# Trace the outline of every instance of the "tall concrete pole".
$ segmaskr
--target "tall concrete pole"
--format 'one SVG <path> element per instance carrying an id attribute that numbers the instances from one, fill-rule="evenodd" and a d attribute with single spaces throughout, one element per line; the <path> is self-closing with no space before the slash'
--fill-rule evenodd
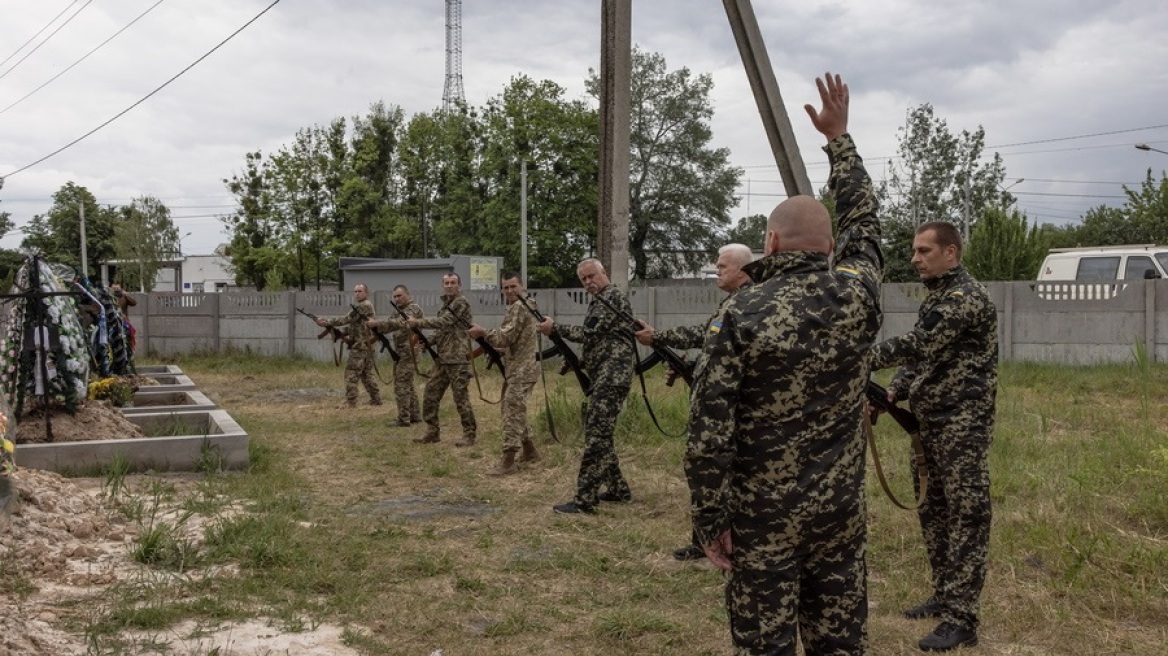
<path id="1" fill-rule="evenodd" d="M 523 285 L 528 285 L 528 246 L 527 205 L 527 162 L 525 160 L 521 162 L 521 205 L 520 209 L 521 217 L 521 280 Z"/>
<path id="2" fill-rule="evenodd" d="M 724 0 L 725 9 L 749 79 L 771 148 L 788 196 L 799 195 L 815 195 L 813 190 L 792 129 L 753 9 L 749 0 Z"/>
<path id="3" fill-rule="evenodd" d="M 602 0 L 602 20 L 600 82 L 600 137 L 598 223 L 598 257 L 614 283 L 626 287 L 629 279 L 628 261 L 629 209 L 629 183 L 630 165 L 629 160 L 631 93 L 631 0 Z"/>

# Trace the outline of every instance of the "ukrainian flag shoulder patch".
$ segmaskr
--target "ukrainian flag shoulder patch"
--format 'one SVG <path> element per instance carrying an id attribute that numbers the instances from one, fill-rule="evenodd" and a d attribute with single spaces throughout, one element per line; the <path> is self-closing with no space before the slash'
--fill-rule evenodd
<path id="1" fill-rule="evenodd" d="M 859 276 L 859 270 L 854 268 L 842 266 L 837 266 L 835 269 L 836 271 L 845 275 L 849 277 L 855 278 Z"/>
<path id="2" fill-rule="evenodd" d="M 716 334 L 720 332 L 722 325 L 722 321 L 711 321 L 709 325 L 709 332 Z"/>

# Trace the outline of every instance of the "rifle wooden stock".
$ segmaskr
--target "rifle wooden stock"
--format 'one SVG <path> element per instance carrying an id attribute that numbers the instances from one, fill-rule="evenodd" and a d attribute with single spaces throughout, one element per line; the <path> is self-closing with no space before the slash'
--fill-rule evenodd
<path id="1" fill-rule="evenodd" d="M 561 336 L 554 333 L 548 337 L 553 343 L 553 347 L 539 354 L 541 360 L 549 356 L 544 355 L 549 351 L 553 351 L 551 355 L 558 353 L 564 360 L 559 374 L 564 375 L 569 369 L 574 373 L 582 390 L 586 396 L 590 396 L 592 383 L 590 379 L 583 369 L 578 357 Z M 537 322 L 541 323 L 546 319 L 537 308 L 529 303 L 527 297 L 519 294 L 518 299 L 533 316 Z"/>

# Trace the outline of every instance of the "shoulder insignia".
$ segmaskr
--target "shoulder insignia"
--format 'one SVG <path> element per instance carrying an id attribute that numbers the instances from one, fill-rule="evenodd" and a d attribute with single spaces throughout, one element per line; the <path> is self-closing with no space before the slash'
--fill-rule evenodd
<path id="1" fill-rule="evenodd" d="M 849 277 L 855 278 L 859 276 L 859 270 L 854 268 L 842 266 L 837 266 L 835 269 L 836 272 L 841 273 Z"/>
<path id="2" fill-rule="evenodd" d="M 958 290 L 950 293 L 951 298 L 952 297 L 959 297 L 959 298 L 964 296 L 964 292 Z"/>
<path id="3" fill-rule="evenodd" d="M 709 325 L 708 331 L 715 334 L 720 332 L 722 325 L 722 321 L 711 321 Z"/>

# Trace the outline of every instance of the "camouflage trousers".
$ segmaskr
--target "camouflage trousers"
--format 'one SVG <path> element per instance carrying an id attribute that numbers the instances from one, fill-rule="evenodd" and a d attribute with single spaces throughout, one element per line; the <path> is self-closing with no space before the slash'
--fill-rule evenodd
<path id="1" fill-rule="evenodd" d="M 801 640 L 806 656 L 848 656 L 868 654 L 866 567 L 866 535 L 862 533 L 853 540 L 816 549 L 782 564 L 777 569 L 761 570 L 735 568 L 729 572 L 725 592 L 735 656 L 763 654 L 770 656 L 796 656 L 796 642 Z"/>
<path id="2" fill-rule="evenodd" d="M 535 382 L 525 382 L 507 381 L 501 404 L 503 432 L 503 451 L 519 450 L 523 442 L 531 440 L 531 432 L 527 414 L 527 403 L 534 386 Z"/>
<path id="3" fill-rule="evenodd" d="M 989 486 L 988 453 L 991 439 L 990 428 L 970 427 L 957 430 L 950 424 L 926 420 L 922 422 L 921 434 L 929 480 L 924 505 L 918 513 L 932 576 L 933 595 L 944 608 L 943 619 L 974 631 L 979 625 L 979 598 L 985 579 L 992 511 Z M 920 491 L 914 468 L 914 490 Z"/>
<path id="4" fill-rule="evenodd" d="M 406 424 L 419 420 L 421 415 L 419 401 L 416 387 L 414 383 L 415 363 L 403 352 L 400 360 L 394 364 L 393 378 L 394 392 L 397 408 L 397 415 L 399 423 Z"/>
<path id="5" fill-rule="evenodd" d="M 451 388 L 455 405 L 460 417 L 464 436 L 474 438 L 476 434 L 477 426 L 471 403 L 468 387 L 470 376 L 469 365 L 457 365 L 437 364 L 424 388 L 422 407 L 422 416 L 427 426 L 426 436 L 436 438 L 439 434 L 439 404 L 447 388 Z"/>
<path id="6" fill-rule="evenodd" d="M 578 477 L 575 501 L 579 506 L 591 508 L 596 507 L 601 487 L 607 487 L 608 492 L 618 497 L 628 498 L 631 494 L 629 486 L 620 470 L 614 439 L 615 424 L 629 391 L 629 387 L 597 386 L 593 390 L 584 413 L 584 447 Z"/>
<path id="7" fill-rule="evenodd" d="M 346 387 L 345 401 L 351 405 L 356 405 L 358 394 L 358 382 L 363 383 L 372 403 L 380 403 L 380 388 L 374 370 L 374 355 L 372 351 L 364 349 L 350 350 L 344 376 Z"/>

